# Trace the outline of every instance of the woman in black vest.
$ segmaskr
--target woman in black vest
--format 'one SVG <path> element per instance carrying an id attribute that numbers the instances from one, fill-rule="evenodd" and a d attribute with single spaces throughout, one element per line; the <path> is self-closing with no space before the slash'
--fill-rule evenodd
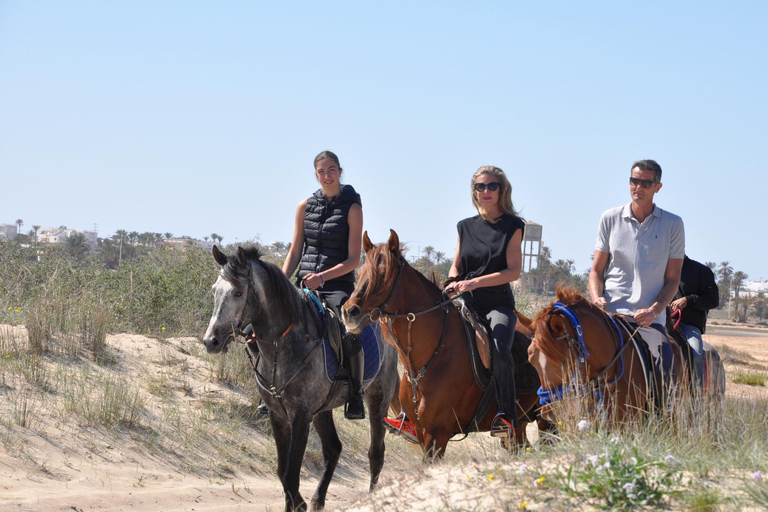
<path id="1" fill-rule="evenodd" d="M 338 158 L 333 152 L 323 151 L 315 157 L 314 164 L 316 178 L 322 187 L 312 195 L 298 204 L 292 244 L 282 269 L 286 275 L 292 275 L 298 265 L 297 282 L 314 291 L 332 308 L 339 319 L 341 318 L 341 307 L 355 289 L 355 270 L 360 263 L 363 217 L 360 197 L 351 185 L 342 185 L 340 181 L 343 172 Z M 345 416 L 349 419 L 363 419 L 365 415 L 362 391 L 364 359 L 359 336 L 343 332 L 342 341 L 346 366 L 350 377 L 351 391 L 345 410 Z"/>
<path id="2" fill-rule="evenodd" d="M 502 170 L 492 166 L 482 166 L 473 174 L 471 181 L 472 201 L 479 215 L 458 222 L 459 237 L 454 261 L 449 272 L 449 283 L 446 287 L 446 293 L 453 291 L 462 294 L 480 317 L 486 319 L 490 325 L 492 341 L 492 372 L 496 390 L 498 413 L 491 424 L 491 435 L 497 437 L 511 436 L 518 426 L 513 362 L 511 352 L 516 322 L 514 297 L 509 283 L 519 278 L 522 264 L 521 243 L 525 224 L 514 209 L 511 197 L 511 186 Z"/>

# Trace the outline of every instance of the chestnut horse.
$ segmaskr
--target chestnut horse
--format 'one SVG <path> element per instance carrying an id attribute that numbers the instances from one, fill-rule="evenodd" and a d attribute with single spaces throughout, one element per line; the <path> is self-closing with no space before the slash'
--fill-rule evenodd
<path id="1" fill-rule="evenodd" d="M 554 422 L 551 403 L 565 397 L 583 396 L 592 410 L 620 423 L 628 417 L 645 410 L 654 403 L 653 382 L 646 374 L 646 365 L 640 354 L 642 341 L 633 328 L 619 315 L 611 315 L 592 303 L 571 287 L 557 287 L 556 300 L 539 312 L 532 320 L 518 315 L 521 322 L 535 334 L 528 351 L 530 363 L 537 369 L 542 383 L 540 391 L 542 415 Z M 673 364 L 671 388 L 675 393 L 688 388 L 681 348 L 672 342 Z M 672 398 L 663 391 L 655 397 Z M 667 402 L 662 398 L 658 403 L 665 409 Z M 663 384 L 658 389 L 665 389 Z"/>
<path id="2" fill-rule="evenodd" d="M 357 286 L 343 308 L 343 318 L 349 332 L 358 332 L 369 323 L 379 320 L 386 339 L 396 347 L 405 370 L 400 383 L 400 402 L 407 416 L 415 425 L 419 443 L 427 457 L 443 457 L 448 441 L 455 435 L 475 431 L 488 431 L 496 411 L 495 399 L 491 399 L 487 413 L 476 419 L 475 412 L 484 393 L 477 383 L 473 371 L 468 341 L 459 311 L 434 283 L 408 264 L 402 255 L 397 234 L 392 230 L 388 243 L 374 246 L 365 232 L 363 239 L 366 260 L 359 272 Z M 525 363 L 534 382 L 528 393 L 517 393 L 517 403 L 521 424 L 515 433 L 515 441 L 519 447 L 525 444 L 526 413 L 536 406 L 537 396 L 534 390 L 539 385 L 536 373 Z M 548 428 L 549 424 L 539 423 L 541 429 Z"/>

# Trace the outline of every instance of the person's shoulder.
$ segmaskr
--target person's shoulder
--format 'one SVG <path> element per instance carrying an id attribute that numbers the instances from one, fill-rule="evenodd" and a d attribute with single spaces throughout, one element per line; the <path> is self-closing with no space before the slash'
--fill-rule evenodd
<path id="1" fill-rule="evenodd" d="M 355 203 L 362 206 L 361 198 L 360 194 L 356 191 L 352 185 L 346 184 L 342 186 L 340 197 L 341 200 L 348 201 Z"/>
<path id="2" fill-rule="evenodd" d="M 683 224 L 683 218 L 669 211 L 656 206 L 655 207 L 658 211 L 659 216 L 667 222 L 676 224 L 678 223 Z"/>
<path id="3" fill-rule="evenodd" d="M 463 227 L 469 226 L 479 221 L 477 220 L 482 218 L 479 214 L 477 215 L 460 220 L 457 224 L 457 226 L 460 230 Z"/>
<path id="4" fill-rule="evenodd" d="M 604 211 L 601 216 L 601 221 L 620 219 L 624 215 L 627 208 L 627 204 L 611 208 Z"/>
<path id="5" fill-rule="evenodd" d="M 506 213 L 502 216 L 502 220 L 507 227 L 511 229 L 524 229 L 525 225 L 525 221 L 521 218 L 513 214 L 506 214 Z"/>

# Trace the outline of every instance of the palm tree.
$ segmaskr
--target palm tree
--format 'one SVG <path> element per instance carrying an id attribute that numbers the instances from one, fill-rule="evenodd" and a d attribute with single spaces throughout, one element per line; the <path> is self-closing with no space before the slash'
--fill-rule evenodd
<path id="1" fill-rule="evenodd" d="M 436 251 L 435 255 L 435 259 L 437 264 L 440 264 L 441 262 L 445 257 L 445 253 L 440 251 Z"/>
<path id="2" fill-rule="evenodd" d="M 85 234 L 81 233 L 74 233 L 68 237 L 66 242 L 67 252 L 73 257 L 80 260 L 87 254 L 90 248 Z"/>
<path id="3" fill-rule="evenodd" d="M 733 285 L 735 298 L 738 300 L 739 296 L 739 292 L 741 287 L 744 282 L 749 276 L 745 273 L 741 271 L 736 271 L 733 275 Z"/>
<path id="4" fill-rule="evenodd" d="M 116 235 L 119 239 L 119 254 L 118 265 L 120 264 L 122 257 L 123 242 L 127 238 L 128 234 L 126 230 L 121 229 L 116 231 Z"/>
<path id="5" fill-rule="evenodd" d="M 41 226 L 39 225 L 33 225 L 34 232 L 35 244 L 37 243 L 37 233 Z"/>
<path id="6" fill-rule="evenodd" d="M 168 240 L 172 238 L 173 238 L 173 234 L 170 232 L 166 232 L 165 234 L 164 232 L 165 239 Z"/>
<path id="7" fill-rule="evenodd" d="M 17 227 L 17 233 L 20 234 L 21 232 L 21 226 L 23 225 L 24 221 L 21 219 L 17 219 L 15 223 L 16 223 Z"/>
<path id="8" fill-rule="evenodd" d="M 431 256 L 435 250 L 433 246 L 429 245 L 423 249 L 423 251 L 426 256 L 428 260 L 431 260 Z"/>
<path id="9" fill-rule="evenodd" d="M 704 264 L 708 267 L 708 268 L 714 271 L 716 270 L 717 265 L 715 262 L 709 261 Z"/>

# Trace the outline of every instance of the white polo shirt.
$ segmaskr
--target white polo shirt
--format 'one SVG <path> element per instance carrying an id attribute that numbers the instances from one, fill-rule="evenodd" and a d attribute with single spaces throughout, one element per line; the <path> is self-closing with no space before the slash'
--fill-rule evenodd
<path id="1" fill-rule="evenodd" d="M 652 213 L 641 223 L 631 213 L 631 203 L 604 212 L 601 218 L 597 237 L 596 250 L 610 254 L 604 275 L 604 297 L 607 302 L 606 310 L 611 312 L 630 315 L 640 309 L 649 308 L 655 301 L 664 284 L 664 276 L 669 259 L 683 259 L 685 254 L 685 244 L 684 225 L 681 218 L 654 205 Z M 665 310 L 653 321 L 664 326 L 666 319 Z"/>

